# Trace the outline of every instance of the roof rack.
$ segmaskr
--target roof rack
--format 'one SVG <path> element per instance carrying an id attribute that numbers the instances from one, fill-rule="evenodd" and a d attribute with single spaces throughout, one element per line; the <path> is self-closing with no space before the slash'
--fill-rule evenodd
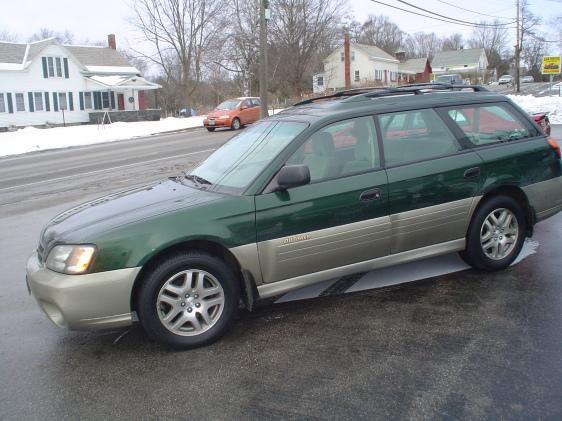
<path id="1" fill-rule="evenodd" d="M 345 102 L 351 102 L 362 101 L 373 98 L 380 97 L 402 95 L 416 95 L 428 93 L 436 91 L 462 91 L 470 88 L 474 92 L 479 92 L 488 91 L 485 87 L 478 85 L 458 85 L 443 83 L 419 83 L 417 84 L 412 84 L 395 87 L 375 87 L 361 88 L 339 91 L 331 95 L 312 98 L 294 104 L 294 106 L 299 106 L 325 100 L 343 98 Z"/>

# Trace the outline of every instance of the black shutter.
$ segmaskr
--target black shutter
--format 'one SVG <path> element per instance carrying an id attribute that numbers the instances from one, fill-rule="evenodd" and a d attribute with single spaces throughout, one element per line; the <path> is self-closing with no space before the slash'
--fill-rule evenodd
<path id="1" fill-rule="evenodd" d="M 45 101 L 45 109 L 46 111 L 50 111 L 50 102 L 49 93 L 47 92 L 46 91 L 44 95 Z"/>
<path id="2" fill-rule="evenodd" d="M 68 63 L 68 59 L 66 58 L 63 59 L 64 67 L 64 72 L 65 78 L 69 79 L 69 72 Z"/>
<path id="3" fill-rule="evenodd" d="M 44 78 L 48 78 L 47 62 L 47 58 L 46 57 L 42 57 L 42 61 L 43 75 Z"/>
<path id="4" fill-rule="evenodd" d="M 7 94 L 8 112 L 11 113 L 15 112 L 13 110 L 12 94 L 11 93 L 7 93 Z"/>
<path id="5" fill-rule="evenodd" d="M 110 97 L 111 109 L 115 109 L 115 99 L 114 92 L 110 91 L 109 96 L 110 94 Z"/>
<path id="6" fill-rule="evenodd" d="M 58 106 L 58 94 L 57 92 L 53 92 L 53 109 L 56 113 L 57 112 L 59 111 Z"/>
<path id="7" fill-rule="evenodd" d="M 99 110 L 103 109 L 102 108 L 101 92 L 97 91 L 93 93 L 94 99 L 94 109 Z"/>
<path id="8" fill-rule="evenodd" d="M 72 92 L 68 92 L 69 109 L 70 111 L 74 111 L 73 97 L 73 93 Z"/>
<path id="9" fill-rule="evenodd" d="M 29 111 L 32 112 L 34 112 L 34 97 L 32 92 L 28 92 L 29 107 Z"/>
<path id="10" fill-rule="evenodd" d="M 79 92 L 79 100 L 80 110 L 84 110 L 84 94 L 83 92 Z"/>

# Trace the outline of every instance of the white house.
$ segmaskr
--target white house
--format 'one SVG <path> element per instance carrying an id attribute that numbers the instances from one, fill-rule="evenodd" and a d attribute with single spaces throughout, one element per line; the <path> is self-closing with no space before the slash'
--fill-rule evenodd
<path id="1" fill-rule="evenodd" d="M 115 37 L 112 33 L 108 38 L 108 47 L 63 45 L 53 38 L 31 43 L 22 43 L 0 42 L 0 127 L 71 123 L 81 123 L 90 121 L 90 112 L 118 110 L 143 110 L 146 104 L 144 91 L 161 87 L 144 79 L 138 70 L 127 61 L 116 49 Z"/>
<path id="2" fill-rule="evenodd" d="M 350 43 L 346 40 L 343 44 L 334 50 L 323 62 L 324 72 L 313 75 L 313 92 L 318 94 L 330 91 L 340 90 L 346 88 L 346 63 L 345 56 L 347 47 L 349 52 L 349 86 L 353 88 L 364 86 L 394 86 L 411 82 L 428 82 L 431 69 L 426 59 L 406 60 L 403 52 L 398 51 L 396 58 L 376 46 L 357 43 Z"/>
<path id="3" fill-rule="evenodd" d="M 455 74 L 467 73 L 476 74 L 481 74 L 488 68 L 488 62 L 484 48 L 474 48 L 472 49 L 462 49 L 450 51 L 444 51 L 436 53 L 431 63 L 433 73 L 437 75 L 450 73 Z"/>

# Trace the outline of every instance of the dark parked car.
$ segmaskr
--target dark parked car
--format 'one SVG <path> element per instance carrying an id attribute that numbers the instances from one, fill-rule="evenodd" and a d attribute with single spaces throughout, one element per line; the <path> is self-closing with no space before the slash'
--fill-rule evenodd
<path id="1" fill-rule="evenodd" d="M 257 301 L 322 281 L 456 251 L 473 267 L 487 271 L 504 269 L 514 261 L 535 224 L 562 210 L 562 171 L 560 147 L 541 130 L 529 116 L 507 98 L 481 88 L 434 84 L 382 89 L 344 91 L 326 97 L 304 101 L 239 133 L 197 167 L 175 178 L 109 195 L 67 210 L 50 221 L 41 234 L 37 250 L 27 262 L 28 287 L 49 319 L 58 325 L 72 329 L 120 328 L 138 320 L 150 338 L 181 348 L 190 348 L 210 343 L 225 333 L 233 320 L 241 302 L 251 310 Z"/>

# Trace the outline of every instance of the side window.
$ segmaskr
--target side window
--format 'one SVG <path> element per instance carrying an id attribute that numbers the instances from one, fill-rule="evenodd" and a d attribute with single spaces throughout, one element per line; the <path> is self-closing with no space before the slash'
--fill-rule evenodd
<path id="1" fill-rule="evenodd" d="M 304 164 L 309 167 L 312 182 L 364 172 L 378 168 L 380 164 L 380 159 L 374 125 L 372 117 L 359 117 L 338 122 L 324 127 L 312 135 L 292 156 L 287 163 L 291 165 Z"/>
<path id="2" fill-rule="evenodd" d="M 261 103 L 259 99 L 252 99 L 252 104 L 254 107 L 258 107 L 261 106 Z"/>
<path id="3" fill-rule="evenodd" d="M 461 129 L 469 140 L 476 145 L 484 145 L 520 139 L 538 135 L 535 131 L 531 131 L 520 119 L 519 121 L 507 105 L 499 104 L 494 105 L 461 107 L 448 110 L 448 115 Z"/>
<path id="4" fill-rule="evenodd" d="M 429 109 L 379 115 L 379 121 L 385 155 L 385 162 L 387 166 L 391 166 L 448 155 L 460 151 L 461 147 L 454 136 L 434 110 Z"/>

